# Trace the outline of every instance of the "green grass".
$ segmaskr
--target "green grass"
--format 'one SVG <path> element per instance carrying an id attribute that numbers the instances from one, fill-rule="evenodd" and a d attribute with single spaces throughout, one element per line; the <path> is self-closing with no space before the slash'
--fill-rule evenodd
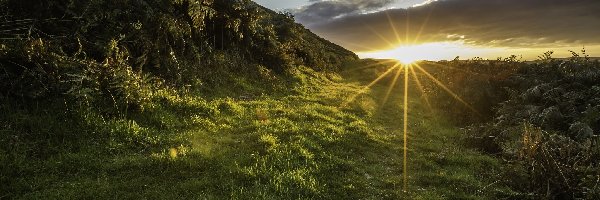
<path id="1" fill-rule="evenodd" d="M 5 184 L 0 191 L 0 198 L 45 199 L 85 199 L 90 198 L 117 199 L 229 199 L 491 199 L 510 195 L 511 191 L 496 180 L 502 177 L 501 161 L 464 147 L 459 130 L 423 106 L 418 92 L 411 87 L 409 116 L 408 191 L 402 192 L 402 92 L 399 84 L 385 105 L 381 102 L 388 88 L 387 84 L 376 85 L 347 106 L 341 107 L 342 103 L 361 90 L 368 83 L 350 76 L 319 73 L 300 66 L 293 74 L 296 82 L 288 95 L 265 95 L 249 98 L 228 97 L 214 98 L 175 95 L 167 91 L 156 92 L 152 98 L 154 103 L 141 112 L 132 114 L 123 119 L 108 119 L 92 112 L 62 112 L 61 102 L 49 103 L 38 108 L 29 107 L 17 108 L 7 103 L 0 110 L 8 114 L 2 117 L 2 142 L 11 144 L 0 149 L 1 173 L 0 180 Z"/>

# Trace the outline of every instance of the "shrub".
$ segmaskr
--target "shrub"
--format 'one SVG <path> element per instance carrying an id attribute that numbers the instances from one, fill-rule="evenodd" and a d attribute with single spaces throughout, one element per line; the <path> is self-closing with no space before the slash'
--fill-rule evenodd
<path id="1" fill-rule="evenodd" d="M 525 171 L 521 173 L 510 173 L 513 186 L 526 194 L 532 194 L 536 198 L 574 199 L 595 197 L 599 196 L 600 165 L 596 158 L 600 155 L 600 139 L 598 135 L 600 119 L 599 109 L 600 105 L 600 63 L 575 53 L 571 59 L 551 59 L 551 53 L 547 53 L 540 57 L 542 60 L 528 64 L 514 61 L 515 57 L 502 61 L 454 61 L 442 63 L 459 68 L 462 72 L 447 70 L 442 73 L 437 73 L 446 84 L 479 111 L 483 111 L 484 120 L 467 128 L 467 143 L 486 152 L 501 156 Z M 449 96 L 432 89 L 435 102 L 439 108 L 445 109 L 445 114 L 462 120 L 472 118 L 474 114 L 465 114 L 465 109 L 450 109 L 460 105 Z M 465 75 L 473 73 L 478 74 L 465 79 Z M 502 68 L 493 68 L 496 66 L 506 66 Z"/>

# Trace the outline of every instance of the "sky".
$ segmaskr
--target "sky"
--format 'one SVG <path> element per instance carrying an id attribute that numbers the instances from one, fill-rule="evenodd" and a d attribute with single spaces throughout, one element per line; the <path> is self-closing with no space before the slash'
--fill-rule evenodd
<path id="1" fill-rule="evenodd" d="M 600 56 L 600 0 L 284 0 L 256 0 L 256 2 L 268 8 L 281 11 L 285 10 L 293 13 L 297 22 L 302 24 L 320 36 L 355 52 L 361 57 L 386 58 L 395 58 L 403 60 L 435 60 L 452 59 L 457 56 L 464 58 L 478 57 L 492 59 L 516 55 L 525 60 L 533 60 L 546 51 L 554 51 L 554 57 L 566 57 L 571 55 L 570 49 L 580 54 L 583 48 L 592 57 Z"/>
<path id="2" fill-rule="evenodd" d="M 288 9 L 298 9 L 304 6 L 307 6 L 316 3 L 323 2 L 327 1 L 313 0 L 253 0 L 257 3 L 273 10 L 282 11 Z M 399 0 L 391 1 L 369 0 L 364 0 L 361 2 L 388 2 L 390 3 L 382 7 L 382 8 L 386 9 L 395 8 L 405 8 L 420 4 L 428 1 L 426 0 Z M 342 0 L 336 0 L 339 2 L 360 2 L 362 1 Z"/>

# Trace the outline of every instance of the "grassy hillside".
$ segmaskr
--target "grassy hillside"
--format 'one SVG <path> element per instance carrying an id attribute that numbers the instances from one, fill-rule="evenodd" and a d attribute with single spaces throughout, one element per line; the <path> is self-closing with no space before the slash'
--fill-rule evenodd
<path id="1" fill-rule="evenodd" d="M 377 70 L 351 70 L 342 76 L 332 73 L 320 73 L 306 67 L 299 67 L 292 74 L 297 83 L 290 88 L 295 94 L 240 98 L 222 97 L 209 100 L 193 95 L 173 95 L 166 91 L 157 91 L 152 98 L 153 106 L 124 118 L 111 119 L 89 112 L 65 112 L 57 115 L 58 104 L 16 109 L 19 104 L 3 104 L 2 111 L 9 114 L 3 116 L 3 140 L 12 144 L 3 149 L 2 181 L 7 184 L 2 193 L 11 198 L 123 198 L 130 199 L 145 198 L 272 199 L 287 198 L 349 199 L 372 198 L 380 199 L 449 198 L 490 198 L 512 196 L 511 190 L 501 184 L 490 186 L 502 175 L 500 161 L 464 147 L 459 130 L 442 118 L 436 117 L 422 103 L 417 90 L 411 91 L 409 172 L 408 192 L 402 192 L 402 125 L 401 82 L 386 103 L 381 102 L 391 83 L 391 76 L 366 91 L 362 88 L 370 82 L 351 78 L 368 72 L 381 73 Z M 339 106 L 351 96 L 365 92 L 347 106 Z"/>

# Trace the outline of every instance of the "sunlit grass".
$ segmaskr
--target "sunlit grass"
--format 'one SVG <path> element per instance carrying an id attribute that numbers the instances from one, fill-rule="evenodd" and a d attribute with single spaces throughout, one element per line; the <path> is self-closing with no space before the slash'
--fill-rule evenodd
<path id="1" fill-rule="evenodd" d="M 416 68 L 430 81 L 434 83 L 445 91 L 457 101 L 462 103 L 466 107 L 476 113 L 479 113 L 475 109 L 444 84 L 433 76 L 417 63 L 404 64 L 399 61 L 388 68 L 387 71 L 365 86 L 357 93 L 351 96 L 352 97 L 341 105 L 346 105 L 356 100 L 357 96 L 361 95 L 383 79 L 386 78 L 390 78 L 390 76 L 395 70 L 395 74 L 391 76 L 391 82 L 387 88 L 382 101 L 380 110 L 389 105 L 386 105 L 392 95 L 394 89 L 397 85 L 397 82 L 401 74 L 404 74 L 404 92 L 402 108 L 403 112 L 403 126 L 402 128 L 403 144 L 403 191 L 408 191 L 409 175 L 408 169 L 409 167 L 408 152 L 409 148 L 408 139 L 408 128 L 409 100 L 409 81 L 411 74 L 418 88 L 423 95 L 424 102 L 431 111 L 432 108 L 424 90 L 423 86 L 414 68 Z"/>
<path id="2" fill-rule="evenodd" d="M 390 95 L 395 87 L 396 84 L 399 77 L 402 72 L 401 68 L 398 68 L 396 71 L 396 73 L 391 83 L 388 88 L 385 96 L 384 97 L 382 104 L 384 107 L 388 100 Z M 398 63 L 395 64 L 398 65 L 402 65 L 404 64 Z"/>
<path id="3" fill-rule="evenodd" d="M 351 67 L 342 72 L 345 73 L 360 71 L 366 69 L 377 67 L 382 65 L 386 66 L 384 65 L 390 64 L 397 63 L 397 61 L 393 59 L 387 59 L 382 61 L 378 60 L 371 64 L 358 66 L 359 67 Z"/>
<path id="4" fill-rule="evenodd" d="M 355 94 L 350 95 L 342 105 L 343 108 L 352 103 L 357 103 L 357 97 L 363 95 L 368 95 L 367 92 L 372 90 L 378 83 L 385 79 L 391 79 L 390 83 L 386 89 L 379 109 L 388 109 L 396 107 L 392 104 L 386 105 L 387 101 L 398 101 L 390 98 L 398 98 L 399 96 L 393 93 L 394 89 L 397 85 L 398 80 L 403 73 L 404 84 L 401 108 L 402 110 L 402 139 L 403 143 L 402 152 L 402 192 L 410 192 L 409 185 L 411 176 L 408 170 L 410 168 L 409 145 L 409 141 L 408 141 L 410 132 L 409 127 L 409 108 L 411 108 L 409 95 L 410 91 L 410 78 L 413 77 L 416 84 L 423 95 L 425 104 L 431 109 L 430 103 L 424 91 L 420 80 L 414 68 L 416 68 L 421 72 L 420 76 L 424 74 L 427 79 L 435 83 L 458 101 L 470 107 L 468 104 L 446 86 L 433 76 L 417 63 L 408 64 L 404 64 L 401 62 L 392 63 L 388 61 L 384 62 L 377 62 L 371 66 L 379 64 L 388 64 L 390 65 L 385 72 L 376 77 L 375 79 L 361 88 L 356 88 L 356 90 L 352 90 Z M 359 73 L 363 70 L 370 68 L 370 66 L 356 68 L 348 71 L 350 72 Z"/>
<path id="5" fill-rule="evenodd" d="M 303 84 L 295 85 L 292 89 L 298 93 L 280 96 L 268 95 L 254 99 L 217 98 L 210 100 L 195 96 L 179 96 L 165 91 L 157 93 L 156 105 L 129 120 L 113 121 L 91 116 L 86 125 L 73 131 L 86 140 L 93 136 L 94 145 L 87 141 L 76 151 L 60 152 L 48 160 L 37 160 L 30 165 L 15 166 L 15 170 L 30 172 L 18 178 L 32 184 L 37 189 L 17 191 L 16 196 L 26 198 L 51 198 L 83 199 L 91 197 L 141 199 L 147 198 L 268 199 L 338 199 L 342 197 L 353 199 L 429 199 L 444 196 L 458 199 L 491 194 L 468 194 L 489 184 L 488 180 L 476 180 L 482 160 L 489 159 L 474 152 L 463 152 L 460 146 L 448 143 L 447 138 L 456 134 L 450 126 L 437 119 L 423 116 L 423 101 L 414 98 L 414 67 L 389 63 L 391 70 L 376 83 L 345 77 L 328 76 L 303 67 L 294 72 L 295 80 L 302 80 Z M 34 124 L 18 120 L 53 122 L 66 130 L 65 123 L 52 114 L 41 118 L 23 118 L 16 112 L 5 112 L 11 114 L 0 118 L 13 124 Z M 360 97 L 342 109 L 338 104 L 359 93 Z M 353 71 L 356 77 L 372 71 L 365 69 Z M 11 181 L 10 187 L 30 188 Z M 397 81 L 394 85 L 387 84 L 396 77 Z M 435 162 L 449 162 L 438 166 Z M 455 188 L 459 184 L 468 189 Z M 27 150 L 16 149 L 17 154 Z M 380 100 L 388 98 L 385 104 Z M 50 131 L 56 128 L 44 127 Z M 4 111 L 9 107 L 0 106 Z"/>
<path id="6" fill-rule="evenodd" d="M 397 134 L 398 140 L 394 140 L 393 144 L 404 143 L 398 147 L 402 161 L 398 168 L 403 172 L 399 174 L 402 186 L 397 188 L 400 195 L 407 199 L 418 198 L 425 199 L 438 198 L 442 195 L 451 198 L 478 198 L 480 194 L 464 193 L 445 195 L 461 189 L 452 188 L 459 184 L 465 187 L 475 188 L 480 187 L 485 189 L 489 183 L 482 183 L 480 179 L 467 172 L 485 172 L 486 168 L 474 163 L 488 163 L 483 165 L 490 166 L 488 172 L 493 173 L 497 168 L 498 163 L 490 163 L 496 161 L 468 150 L 464 150 L 459 145 L 458 132 L 442 129 L 448 124 L 441 118 L 432 118 L 423 112 L 425 102 L 418 99 L 410 98 L 417 90 L 411 90 L 412 84 L 417 82 L 417 78 L 425 75 L 415 73 L 414 67 L 403 67 L 397 70 L 404 74 L 404 84 L 393 85 L 396 87 L 403 86 L 405 92 L 389 93 L 389 84 L 380 84 L 370 88 L 375 92 L 370 95 L 389 96 L 388 102 L 381 108 L 381 116 L 375 117 L 384 119 L 391 124 L 396 123 L 398 130 Z M 463 164 L 471 162 L 468 170 Z M 446 163 L 450 159 L 454 163 Z M 444 164 L 428 164 L 431 162 Z M 394 115 L 395 110 L 401 111 Z M 424 81 L 431 81 L 427 77 Z M 431 186 L 427 183 L 436 183 Z M 390 81 L 393 76 L 389 76 Z"/>
<path id="7" fill-rule="evenodd" d="M 357 93 L 353 95 L 346 101 L 341 104 L 341 107 L 345 107 L 346 106 L 350 103 L 356 100 L 357 97 L 363 94 L 369 90 L 370 88 L 371 87 L 376 84 L 383 79 L 388 75 L 391 73 L 401 65 L 400 63 L 396 63 L 395 65 L 386 70 L 383 74 L 379 76 L 374 80 L 365 86 Z"/>
<path id="8" fill-rule="evenodd" d="M 395 64 L 387 69 L 387 71 L 379 76 L 362 89 L 360 92 L 352 96 L 342 105 L 346 105 L 356 100 L 356 97 L 368 90 L 381 80 L 385 78 L 395 70 L 397 72 L 392 77 L 391 83 L 386 90 L 381 106 L 384 107 L 388 101 L 401 74 L 404 74 L 404 92 L 402 108 L 403 110 L 403 125 L 402 129 L 403 141 L 403 165 L 402 169 L 403 179 L 403 191 L 405 192 L 409 191 L 408 187 L 409 179 L 409 174 L 408 170 L 409 166 L 408 153 L 408 128 L 409 100 L 409 78 L 412 77 L 408 74 L 411 73 L 418 88 L 421 92 L 426 105 L 431 110 L 432 108 L 419 78 L 414 69 L 417 68 L 427 78 L 445 91 L 455 99 L 474 112 L 479 113 L 475 109 L 440 81 L 433 76 L 417 63 L 413 62 L 407 62 L 411 60 L 407 60 L 403 61 L 399 61 Z"/>

